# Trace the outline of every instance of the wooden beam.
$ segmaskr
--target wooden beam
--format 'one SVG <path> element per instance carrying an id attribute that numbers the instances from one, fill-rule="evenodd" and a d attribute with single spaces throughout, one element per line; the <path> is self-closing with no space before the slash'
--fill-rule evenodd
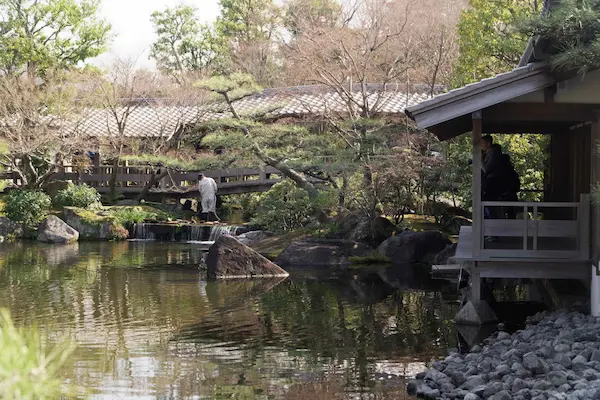
<path id="1" fill-rule="evenodd" d="M 481 206 L 482 186 L 482 156 L 481 152 L 482 126 L 482 114 L 480 110 L 472 114 L 472 197 L 472 203 L 473 211 L 472 215 L 473 237 L 472 236 L 473 244 L 472 252 L 474 258 L 478 257 L 480 253 L 482 241 L 482 222 L 483 215 Z"/>
<path id="2" fill-rule="evenodd" d="M 594 111 L 600 108 L 600 104 L 558 103 L 502 103 L 487 108 L 483 110 L 483 117 L 486 122 L 566 122 L 573 123 L 591 121 L 594 119 Z"/>
<path id="3" fill-rule="evenodd" d="M 483 134 L 521 134 L 525 133 L 538 134 L 556 134 L 569 132 L 569 127 L 572 125 L 568 122 L 527 122 L 505 121 L 490 121 L 484 120 L 483 127 Z"/>

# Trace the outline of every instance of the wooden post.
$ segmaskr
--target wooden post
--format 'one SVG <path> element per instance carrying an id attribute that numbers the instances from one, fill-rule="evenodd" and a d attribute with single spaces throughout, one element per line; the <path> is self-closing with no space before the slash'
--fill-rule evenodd
<path id="1" fill-rule="evenodd" d="M 591 131 L 591 146 L 590 144 L 591 157 L 590 161 L 591 167 L 590 182 L 592 188 L 595 185 L 600 184 L 600 152 L 598 151 L 600 147 L 600 111 L 595 112 L 596 119 L 592 122 Z M 591 257 L 597 263 L 600 259 L 600 207 L 594 202 L 591 206 L 591 217 L 590 221 L 591 225 Z"/>
<path id="2" fill-rule="evenodd" d="M 472 246 L 473 257 L 475 260 L 480 256 L 481 252 L 483 236 L 482 232 L 483 222 L 483 211 L 481 206 L 482 184 L 481 180 L 482 168 L 481 146 L 482 132 L 482 111 L 477 111 L 472 114 L 472 190 L 472 203 L 473 211 L 472 216 L 473 248 Z"/>
<path id="3" fill-rule="evenodd" d="M 481 281 L 480 272 L 478 266 L 478 261 L 474 261 L 470 270 L 471 290 L 471 301 L 476 302 L 481 301 Z"/>
<path id="4" fill-rule="evenodd" d="M 263 165 L 262 164 L 259 168 L 259 182 L 262 183 L 266 181 L 267 180 L 266 167 Z"/>
<path id="5" fill-rule="evenodd" d="M 582 194 L 580 197 L 580 205 L 578 209 L 579 234 L 580 258 L 583 260 L 590 260 L 590 224 L 591 216 L 590 212 L 591 200 L 589 194 Z"/>

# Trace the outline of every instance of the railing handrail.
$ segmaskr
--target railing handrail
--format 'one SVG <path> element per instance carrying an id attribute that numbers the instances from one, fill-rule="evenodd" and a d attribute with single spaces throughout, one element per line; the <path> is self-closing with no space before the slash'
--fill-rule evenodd
<path id="1" fill-rule="evenodd" d="M 495 206 L 518 207 L 532 207 L 536 206 L 538 207 L 561 208 L 575 208 L 581 206 L 581 202 L 536 202 L 502 201 L 482 201 L 481 204 L 484 208 L 486 206 L 491 207 Z"/>
<path id="2" fill-rule="evenodd" d="M 589 247 L 590 217 L 589 213 L 590 203 L 590 194 L 582 194 L 580 197 L 580 202 L 536 202 L 502 201 L 482 201 L 480 205 L 483 216 L 485 207 L 519 207 L 523 213 L 523 218 L 520 219 L 523 224 L 523 229 L 522 234 L 514 237 L 523 237 L 523 247 L 520 249 L 505 249 L 501 250 L 493 249 L 486 249 L 483 240 L 480 241 L 481 244 L 479 250 L 482 255 L 485 253 L 490 257 L 495 257 L 491 254 L 498 254 L 502 252 L 511 252 L 520 254 L 524 257 L 530 257 L 534 258 L 551 254 L 557 255 L 562 252 L 569 255 L 576 259 L 589 259 Z M 543 223 L 551 223 L 555 220 L 539 220 L 539 211 L 544 208 L 568 208 L 575 209 L 576 213 L 576 219 L 569 220 L 578 225 L 576 237 L 577 243 L 577 250 L 571 251 L 564 251 L 559 249 L 547 250 L 543 250 L 539 249 L 538 244 L 539 235 L 538 228 Z M 497 219 L 488 219 L 482 218 L 481 225 L 481 231 L 482 239 L 485 234 L 486 222 L 495 221 L 500 221 Z M 529 219 L 529 209 L 531 208 L 533 212 L 533 218 Z M 529 238 L 532 237 L 532 249 L 529 248 Z M 531 222 L 533 225 L 533 232 L 529 231 Z M 516 219 L 511 221 L 516 222 L 520 220 Z M 561 219 L 556 222 L 564 222 Z"/>

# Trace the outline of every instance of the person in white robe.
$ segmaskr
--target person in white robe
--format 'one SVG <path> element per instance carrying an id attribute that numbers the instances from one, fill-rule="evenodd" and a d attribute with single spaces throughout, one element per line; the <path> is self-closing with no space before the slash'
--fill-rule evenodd
<path id="1" fill-rule="evenodd" d="M 202 174 L 198 174 L 198 189 L 200 194 L 201 200 L 201 214 L 207 214 L 210 219 L 214 215 L 218 219 L 216 215 L 216 204 L 217 202 L 216 195 L 218 188 L 217 184 L 213 178 L 207 177 Z"/>

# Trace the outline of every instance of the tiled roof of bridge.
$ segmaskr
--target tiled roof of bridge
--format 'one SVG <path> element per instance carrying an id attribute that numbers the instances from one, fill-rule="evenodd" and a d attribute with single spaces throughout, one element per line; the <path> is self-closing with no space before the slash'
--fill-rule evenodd
<path id="1" fill-rule="evenodd" d="M 302 86 L 302 87 L 267 89 L 259 94 L 247 97 L 236 102 L 236 109 L 241 115 L 264 114 L 265 117 L 275 119 L 288 116 L 339 114 L 346 112 L 349 108 L 344 103 L 345 96 L 341 96 L 333 91 L 322 86 Z M 130 111 L 125 127 L 125 137 L 171 137 L 182 125 L 187 126 L 216 119 L 226 118 L 231 115 L 223 109 L 222 104 L 216 103 L 194 106 L 169 104 L 168 100 L 162 99 L 140 100 Z M 368 104 L 376 112 L 387 114 L 403 114 L 405 109 L 430 98 L 430 89 L 424 85 L 413 85 L 407 94 L 406 86 L 386 85 L 366 85 L 365 92 Z M 85 112 L 81 120 L 77 124 L 70 122 L 67 129 L 77 129 L 84 134 L 97 137 L 116 135 L 118 131 L 115 119 L 109 110 L 101 109 L 90 109 Z M 352 94 L 361 105 L 363 94 L 356 86 Z M 126 108 L 117 109 L 117 115 L 122 116 Z M 434 92 L 441 93 L 442 87 L 436 87 Z"/>

